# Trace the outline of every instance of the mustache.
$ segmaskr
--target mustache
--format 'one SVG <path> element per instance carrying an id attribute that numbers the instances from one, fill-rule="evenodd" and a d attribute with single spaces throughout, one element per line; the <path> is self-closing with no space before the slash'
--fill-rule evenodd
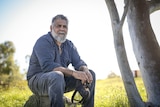
<path id="1" fill-rule="evenodd" d="M 61 35 L 66 35 L 66 33 L 64 32 L 59 32 L 56 34 Z"/>

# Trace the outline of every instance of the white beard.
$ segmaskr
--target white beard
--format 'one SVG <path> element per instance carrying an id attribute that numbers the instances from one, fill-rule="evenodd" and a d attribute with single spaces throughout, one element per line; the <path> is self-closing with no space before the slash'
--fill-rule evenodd
<path id="1" fill-rule="evenodd" d="M 54 32 L 54 30 L 52 30 L 51 33 L 54 39 L 61 43 L 64 43 L 66 40 L 66 35 L 64 34 L 59 34 L 59 35 Z"/>

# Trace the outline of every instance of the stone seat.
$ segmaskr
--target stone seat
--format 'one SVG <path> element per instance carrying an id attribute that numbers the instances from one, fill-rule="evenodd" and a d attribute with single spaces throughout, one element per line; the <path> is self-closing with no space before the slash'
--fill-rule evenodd
<path id="1" fill-rule="evenodd" d="M 24 106 L 25 107 L 50 107 L 50 103 L 49 98 L 48 96 L 38 96 L 33 94 L 33 96 L 32 94 L 26 102 Z M 65 103 L 65 107 L 76 107 L 78 106 L 74 103 L 72 103 L 70 99 L 64 96 L 63 98 Z"/>

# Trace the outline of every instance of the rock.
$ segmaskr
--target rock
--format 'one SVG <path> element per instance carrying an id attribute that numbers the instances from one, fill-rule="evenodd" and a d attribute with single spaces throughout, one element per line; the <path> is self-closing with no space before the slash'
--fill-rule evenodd
<path id="1" fill-rule="evenodd" d="M 32 94 L 26 102 L 24 106 L 25 107 L 50 107 L 50 103 L 49 98 L 48 96 L 38 96 L 33 94 L 33 96 Z M 70 99 L 64 96 L 63 98 L 65 103 L 65 107 L 76 107 L 77 105 L 78 104 L 72 103 Z"/>
<path id="2" fill-rule="evenodd" d="M 25 107 L 50 107 L 50 103 L 49 98 L 48 96 L 37 96 L 33 94 L 33 95 L 29 97 L 29 98 L 26 102 L 24 106 Z"/>

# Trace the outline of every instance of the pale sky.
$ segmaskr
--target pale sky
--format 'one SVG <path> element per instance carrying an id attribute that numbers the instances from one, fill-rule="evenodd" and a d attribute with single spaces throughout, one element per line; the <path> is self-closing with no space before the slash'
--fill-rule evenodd
<path id="1" fill-rule="evenodd" d="M 34 44 L 39 37 L 49 32 L 50 31 L 49 27 L 50 27 L 52 17 L 58 14 L 63 14 L 68 17 L 69 21 L 69 29 L 67 37 L 69 39 L 75 44 L 82 59 L 87 63 L 89 68 L 95 71 L 97 79 L 102 79 L 106 78 L 108 74 L 112 71 L 118 74 L 120 74 L 116 58 L 113 40 L 113 36 L 112 32 L 110 19 L 107 7 L 104 0 L 0 0 L 0 15 L 1 13 L 0 22 L 0 44 L 8 40 L 13 42 L 16 49 L 15 58 L 20 66 L 21 72 L 23 72 L 23 69 L 27 67 L 28 65 L 25 60 L 25 55 L 31 55 L 32 49 Z M 130 65 L 132 70 L 138 69 L 132 49 L 132 47 L 128 32 L 126 21 L 123 29 L 124 33 L 124 38 L 126 46 L 127 53 L 129 60 Z M 155 22 L 160 19 L 160 12 L 157 14 L 153 14 L 151 18 L 153 26 L 155 33 L 160 34 L 160 23 Z M 118 9 L 122 14 L 123 5 L 123 1 L 117 0 L 118 2 L 122 2 L 122 4 L 119 3 Z M 159 35 L 158 35 L 157 38 L 159 41 L 160 39 Z"/>

